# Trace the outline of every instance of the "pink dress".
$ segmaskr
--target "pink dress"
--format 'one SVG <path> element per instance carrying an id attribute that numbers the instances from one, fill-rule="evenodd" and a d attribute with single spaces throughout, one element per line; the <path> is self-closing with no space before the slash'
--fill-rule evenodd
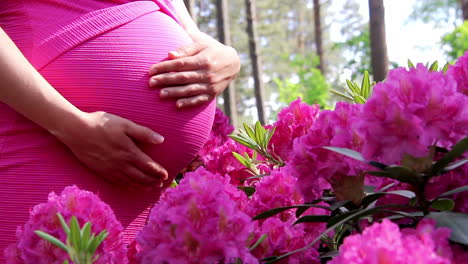
<path id="1" fill-rule="evenodd" d="M 214 102 L 196 108 L 177 110 L 173 100 L 160 100 L 158 90 L 148 88 L 148 70 L 151 65 L 166 59 L 168 52 L 189 43 L 190 39 L 172 14 L 170 0 L 148 1 L 113 0 L 82 0 L 78 1 L 58 0 L 1 0 L 0 5 L 0 26 L 13 40 L 36 69 L 68 100 L 83 111 L 105 111 L 128 119 L 152 129 L 166 137 L 162 145 L 141 145 L 143 150 L 167 169 L 171 177 L 175 177 L 178 172 L 193 159 L 208 137 L 214 117 Z M 149 209 L 159 197 L 161 191 L 146 193 L 125 191 L 109 184 L 95 175 L 78 161 L 68 148 L 47 132 L 6 105 L 0 103 L 0 262 L 4 264 L 3 251 L 6 246 L 15 241 L 15 230 L 26 222 L 31 208 L 38 203 L 45 202 L 50 191 L 60 193 L 65 186 L 76 185 L 80 188 L 98 193 L 102 200 L 110 205 L 125 228 L 127 243 L 143 225 Z"/>

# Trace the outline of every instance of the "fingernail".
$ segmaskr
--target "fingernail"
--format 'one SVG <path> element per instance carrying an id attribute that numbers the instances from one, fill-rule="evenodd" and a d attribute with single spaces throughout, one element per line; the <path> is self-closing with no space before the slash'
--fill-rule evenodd
<path id="1" fill-rule="evenodd" d="M 150 86 L 156 86 L 158 82 L 157 80 L 152 78 L 150 81 Z"/>
<path id="2" fill-rule="evenodd" d="M 160 95 L 162 97 L 166 97 L 168 95 L 168 91 L 164 90 L 161 90 Z"/>
<path id="3" fill-rule="evenodd" d="M 178 109 L 179 108 L 183 107 L 184 104 L 180 102 L 178 102 L 177 105 Z"/>
<path id="4" fill-rule="evenodd" d="M 164 137 L 158 134 L 154 133 L 152 136 L 152 140 L 155 144 L 159 144 L 164 142 Z"/>
<path id="5" fill-rule="evenodd" d="M 176 57 L 180 55 L 181 54 L 177 51 L 171 51 L 169 52 L 172 56 L 176 56 Z"/>
<path id="6" fill-rule="evenodd" d="M 164 183 L 165 182 L 161 182 L 159 187 L 163 187 Z"/>

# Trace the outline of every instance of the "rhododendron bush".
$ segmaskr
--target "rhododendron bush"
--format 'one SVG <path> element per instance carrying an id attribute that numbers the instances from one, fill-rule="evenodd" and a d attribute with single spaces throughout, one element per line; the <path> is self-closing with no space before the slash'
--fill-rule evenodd
<path id="1" fill-rule="evenodd" d="M 352 87 L 358 102 L 338 102 L 333 110 L 321 110 L 319 106 L 304 104 L 299 98 L 280 112 L 272 125 L 245 125 L 236 132 L 221 111 L 217 111 L 211 136 L 192 165 L 188 167 L 177 186 L 166 190 L 152 210 L 145 226 L 128 249 L 121 242 L 122 228 L 108 207 L 95 195 L 70 186 L 59 196 L 51 194 L 49 201 L 34 208 L 27 224 L 17 230 L 18 242 L 5 250 L 9 263 L 63 263 L 71 253 L 56 246 L 63 242 L 75 250 L 59 222 L 69 222 L 73 214 L 80 226 L 89 221 L 92 227 L 87 232 L 95 236 L 104 230 L 108 233 L 90 263 L 334 263 L 364 263 L 369 264 L 396 263 L 468 263 L 468 52 L 444 72 L 420 65 L 391 70 L 386 80 L 371 87 L 368 80 Z M 43 239 L 36 234 L 37 229 L 52 236 Z"/>

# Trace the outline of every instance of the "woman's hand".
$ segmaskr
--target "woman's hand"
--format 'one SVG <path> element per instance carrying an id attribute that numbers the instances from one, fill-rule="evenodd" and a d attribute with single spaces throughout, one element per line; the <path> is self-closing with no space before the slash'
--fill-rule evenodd
<path id="1" fill-rule="evenodd" d="M 150 87 L 156 88 L 161 87 L 160 94 L 161 98 L 174 99 L 178 99 L 176 104 L 179 108 L 199 105 L 211 100 L 224 91 L 224 90 L 235 77 L 240 69 L 240 61 L 236 50 L 231 47 L 222 44 L 204 33 L 199 32 L 190 36 L 194 41 L 192 45 L 185 46 L 169 53 L 169 60 L 154 65 L 149 69 L 150 81 Z"/>
<path id="2" fill-rule="evenodd" d="M 153 144 L 160 144 L 165 140 L 162 136 L 145 127 L 136 124 L 126 119 L 104 112 L 96 112 L 92 113 L 84 113 L 80 121 L 80 125 L 72 124 L 76 128 L 72 128 L 62 135 L 57 135 L 72 151 L 79 160 L 98 175 L 103 177 L 108 181 L 123 186 L 127 186 L 131 189 L 149 189 L 156 185 L 160 186 L 164 180 L 168 177 L 167 171 L 139 149 L 134 140 L 139 142 Z"/>

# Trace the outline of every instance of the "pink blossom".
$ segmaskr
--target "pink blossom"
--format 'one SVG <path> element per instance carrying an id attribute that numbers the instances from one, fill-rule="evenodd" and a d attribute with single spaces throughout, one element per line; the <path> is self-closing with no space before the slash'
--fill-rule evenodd
<path id="1" fill-rule="evenodd" d="M 209 138 L 205 144 L 199 152 L 200 156 L 210 155 L 210 152 L 215 148 L 220 146 L 225 143 L 228 139 L 228 135 L 233 132 L 234 128 L 229 122 L 229 118 L 217 107 L 212 128 Z"/>
<path id="2" fill-rule="evenodd" d="M 270 127 L 276 129 L 270 143 L 270 150 L 280 156 L 285 161 L 289 160 L 292 152 L 294 138 L 295 139 L 302 136 L 307 133 L 307 132 L 318 116 L 320 109 L 318 105 L 311 106 L 301 102 L 300 98 L 291 103 L 288 107 L 283 108 L 279 114 L 276 122 Z"/>
<path id="3" fill-rule="evenodd" d="M 304 196 L 306 200 L 310 201 L 321 197 L 323 190 L 331 188 L 330 183 L 331 179 L 335 176 L 348 176 L 357 175 L 363 171 L 365 164 L 323 148 L 329 146 L 348 148 L 359 152 L 363 144 L 363 140 L 356 132 L 353 125 L 359 120 L 361 105 L 344 103 L 338 103 L 334 111 L 325 110 L 320 113 L 318 118 L 311 127 L 307 134 L 299 138 L 294 141 L 293 155 L 291 161 L 286 165 L 287 169 L 298 179 L 297 186 Z"/>
<path id="4" fill-rule="evenodd" d="M 439 72 L 431 72 L 420 63 L 416 68 L 408 70 L 401 68 L 390 71 L 386 81 L 375 85 L 373 93 L 363 108 L 361 118 L 358 125 L 361 137 L 366 139 L 363 149 L 363 154 L 366 159 L 377 160 L 387 163 L 396 163 L 400 161 L 404 153 L 417 157 L 426 156 L 428 152 L 428 147 L 436 142 L 441 146 L 447 147 L 452 145 L 466 135 L 468 127 L 468 111 L 465 107 L 468 103 L 468 97 L 464 96 L 457 92 L 457 84 L 451 77 Z"/>
<path id="5" fill-rule="evenodd" d="M 453 77 L 456 81 L 458 86 L 458 91 L 463 94 L 468 95 L 468 51 L 466 51 L 464 55 L 458 59 L 455 65 L 450 66 L 447 72 L 447 75 L 449 75 Z"/>
<path id="6" fill-rule="evenodd" d="M 105 229 L 110 233 L 95 253 L 100 255 L 99 259 L 94 263 L 99 264 L 106 264 L 113 263 L 117 264 L 128 263 L 126 246 L 123 242 L 123 227 L 117 220 L 113 212 L 109 206 L 100 200 L 98 196 L 90 192 L 79 189 L 75 186 L 65 188 L 59 196 L 54 193 L 50 193 L 47 202 L 39 204 L 33 207 L 28 221 L 23 227 L 19 227 L 17 231 L 17 243 L 9 246 L 5 253 L 9 263 L 13 264 L 26 263 L 44 264 L 57 263 L 62 264 L 65 259 L 69 259 L 67 253 L 63 250 L 42 239 L 33 232 L 36 230 L 40 230 L 58 238 L 65 243 L 66 237 L 56 213 L 61 213 L 65 220 L 69 222 L 72 216 L 76 216 L 81 227 L 86 222 L 92 222 L 92 232 L 97 234 Z"/>
<path id="7" fill-rule="evenodd" d="M 453 257 L 448 241 L 450 231 L 446 228 L 435 228 L 435 222 L 431 220 L 422 220 L 418 225 L 416 229 L 403 229 L 401 233 L 397 225 L 386 219 L 381 223 L 376 223 L 365 229 L 362 234 L 357 234 L 346 237 L 343 244 L 340 248 L 340 254 L 329 263 L 332 264 L 343 264 L 347 263 L 364 264 L 393 264 L 406 263 L 425 264 L 429 263 L 434 264 L 450 264 Z"/>
<path id="8" fill-rule="evenodd" d="M 238 258 L 245 263 L 258 263 L 257 259 L 250 254 L 247 243 L 253 227 L 250 217 L 241 211 L 241 201 L 246 199 L 245 195 L 227 182 L 225 178 L 213 174 L 200 167 L 196 172 L 187 173 L 177 188 L 170 189 L 165 192 L 158 203 L 151 211 L 147 225 L 137 236 L 138 258 L 141 264 L 152 263 L 233 263 Z"/>

